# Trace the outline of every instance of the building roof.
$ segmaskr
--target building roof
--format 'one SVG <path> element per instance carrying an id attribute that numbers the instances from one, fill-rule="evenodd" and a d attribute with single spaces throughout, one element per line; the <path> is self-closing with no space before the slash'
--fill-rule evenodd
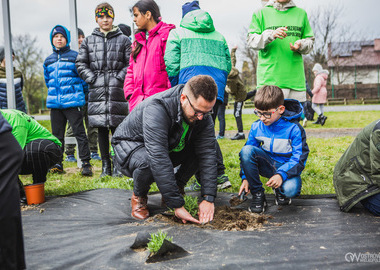
<path id="1" fill-rule="evenodd" d="M 342 67 L 351 67 L 360 66 L 365 67 L 376 66 L 380 65 L 380 39 L 376 39 L 372 40 L 359 41 L 345 42 L 337 42 L 329 44 L 329 55 L 328 66 L 331 67 L 339 66 Z"/>
<path id="2" fill-rule="evenodd" d="M 368 40 L 366 41 L 362 41 L 342 42 L 338 42 L 330 43 L 331 47 L 331 56 L 334 57 L 338 56 L 343 57 L 353 56 L 352 55 L 354 50 L 355 51 L 360 51 L 362 50 L 362 46 L 374 46 L 374 40 Z"/>

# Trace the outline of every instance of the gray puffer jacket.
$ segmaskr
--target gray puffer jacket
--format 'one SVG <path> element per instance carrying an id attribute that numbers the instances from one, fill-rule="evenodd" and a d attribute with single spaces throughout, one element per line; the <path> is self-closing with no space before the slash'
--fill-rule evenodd
<path id="1" fill-rule="evenodd" d="M 172 88 L 154 95 L 141 102 L 125 119 L 118 127 L 112 139 L 112 145 L 115 151 L 116 161 L 120 166 L 123 173 L 129 175 L 124 169 L 130 158 L 132 153 L 137 149 L 145 146 L 150 162 L 150 167 L 155 181 L 166 203 L 169 208 L 178 208 L 184 206 L 184 201 L 176 183 L 172 162 L 169 155 L 169 151 L 175 148 L 179 143 L 184 130 L 182 126 L 183 118 L 180 100 L 181 93 L 184 85 L 178 85 Z M 185 147 L 191 147 L 195 153 L 195 158 L 198 162 L 202 187 L 201 194 L 216 196 L 217 185 L 216 176 L 217 178 L 214 126 L 210 115 L 205 118 L 189 128 L 185 141 Z"/>
<path id="2" fill-rule="evenodd" d="M 128 113 L 128 106 L 124 96 L 123 86 L 124 80 L 129 62 L 129 58 L 131 50 L 131 43 L 128 37 L 122 34 L 118 27 L 114 27 L 114 29 L 105 36 L 97 27 L 93 32 L 92 35 L 85 38 L 81 45 L 76 62 L 76 66 L 80 77 L 88 83 L 89 87 L 88 106 L 89 125 L 93 127 L 117 127 L 123 120 Z"/>

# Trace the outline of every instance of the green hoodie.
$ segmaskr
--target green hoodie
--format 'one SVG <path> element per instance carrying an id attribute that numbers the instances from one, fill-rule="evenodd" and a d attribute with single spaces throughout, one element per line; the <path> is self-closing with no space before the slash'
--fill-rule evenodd
<path id="1" fill-rule="evenodd" d="M 41 139 L 51 140 L 56 144 L 60 146 L 62 145 L 60 141 L 54 136 L 44 127 L 31 117 L 23 112 L 16 110 L 10 109 L 0 110 L 0 111 L 3 116 L 8 122 L 12 127 L 12 133 L 23 149 L 30 142 L 34 140 Z"/>
<path id="2" fill-rule="evenodd" d="M 205 33 L 209 33 L 215 31 L 215 27 L 214 26 L 213 21 L 209 13 L 199 9 L 200 10 L 195 10 L 190 12 L 185 15 L 181 21 L 180 26 L 195 32 Z"/>
<path id="3" fill-rule="evenodd" d="M 375 194 L 380 193 L 380 119 L 365 127 L 358 135 L 339 160 L 335 166 L 333 178 L 334 185 L 341 210 L 347 212 L 356 204 L 362 200 Z"/>

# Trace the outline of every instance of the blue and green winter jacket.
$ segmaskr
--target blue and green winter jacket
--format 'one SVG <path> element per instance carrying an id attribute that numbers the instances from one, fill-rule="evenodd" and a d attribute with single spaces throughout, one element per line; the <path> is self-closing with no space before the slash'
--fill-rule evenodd
<path id="1" fill-rule="evenodd" d="M 70 43 L 70 33 L 64 26 L 60 26 L 65 29 L 68 40 L 67 39 L 67 44 L 64 48 L 56 49 L 52 42 L 53 37 L 52 35 L 54 28 L 59 25 L 55 26 L 50 34 L 50 38 L 53 49 L 53 53 L 47 57 L 44 63 L 44 74 L 46 85 L 48 89 L 47 104 L 47 108 L 54 109 L 63 109 L 75 107 L 81 107 L 85 105 L 85 95 L 88 90 L 88 86 L 79 76 L 75 64 L 78 53 L 70 49 L 69 45 Z"/>
<path id="2" fill-rule="evenodd" d="M 252 145 L 260 148 L 266 152 L 274 161 L 284 164 L 277 169 L 276 174 L 280 174 L 283 180 L 283 181 L 300 175 L 305 166 L 309 152 L 308 146 L 306 142 L 306 133 L 302 126 L 299 124 L 298 120 L 301 116 L 303 110 L 299 101 L 291 99 L 285 99 L 284 104 L 286 109 L 281 118 L 267 127 L 260 119 L 254 122 L 251 127 L 246 145 Z M 242 179 L 246 178 L 242 169 L 241 174 Z"/>
<path id="3" fill-rule="evenodd" d="M 227 77 L 231 69 L 231 60 L 228 46 L 223 35 L 215 30 L 211 16 L 206 12 L 200 9 L 188 12 L 183 18 L 179 28 L 173 29 L 170 33 L 168 38 L 164 57 L 167 71 L 172 87 L 178 84 L 185 84 L 191 78 L 197 75 L 210 75 L 215 81 L 218 87 L 218 99 L 224 101 L 224 90 L 226 86 Z"/>

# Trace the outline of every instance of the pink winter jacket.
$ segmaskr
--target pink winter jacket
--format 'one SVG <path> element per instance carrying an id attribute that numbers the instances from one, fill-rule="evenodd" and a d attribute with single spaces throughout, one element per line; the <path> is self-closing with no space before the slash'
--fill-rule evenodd
<path id="1" fill-rule="evenodd" d="M 166 43 L 170 30 L 175 28 L 174 24 L 167 24 L 163 22 L 159 22 L 154 28 L 149 31 L 147 41 L 145 32 L 140 32 L 135 35 L 135 41 L 133 45 L 133 49 L 135 47 L 137 42 L 143 45 L 141 50 L 137 57 L 136 62 L 134 60 L 131 52 L 130 62 L 124 82 L 124 91 L 125 97 L 129 102 L 129 110 L 132 111 L 136 105 L 148 97 L 168 89 L 171 87 L 164 60 L 164 54 L 166 46 Z"/>
<path id="2" fill-rule="evenodd" d="M 328 76 L 329 75 L 323 72 L 321 73 L 320 73 L 315 77 L 313 90 L 312 91 L 313 94 L 312 103 L 321 104 L 322 104 L 326 103 L 327 99 L 327 92 L 326 85 Z"/>

